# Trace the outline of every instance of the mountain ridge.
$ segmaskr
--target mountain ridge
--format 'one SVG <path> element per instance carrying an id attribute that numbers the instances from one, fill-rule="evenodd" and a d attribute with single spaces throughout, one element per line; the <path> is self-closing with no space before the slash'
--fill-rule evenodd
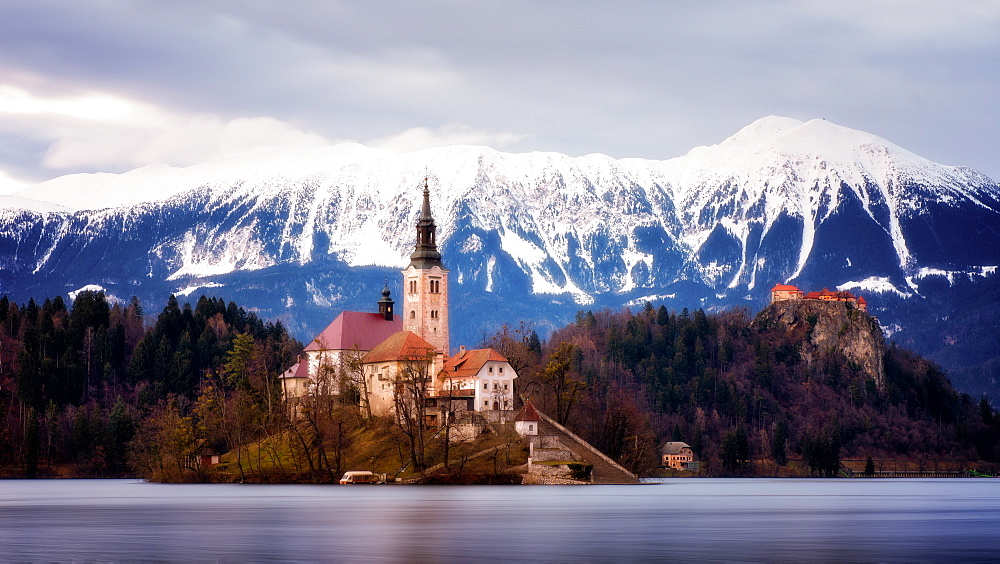
<path id="1" fill-rule="evenodd" d="M 63 293 L 94 283 L 121 295 L 178 292 L 206 287 L 239 294 L 241 300 L 288 319 L 306 335 L 335 309 L 365 308 L 364 288 L 404 265 L 412 247 L 424 176 L 429 176 L 439 243 L 464 303 L 456 307 L 480 323 L 504 321 L 499 314 L 562 323 L 574 308 L 615 307 L 650 299 L 682 307 L 762 306 L 774 282 L 793 282 L 805 288 L 842 287 L 877 292 L 869 301 L 885 327 L 913 325 L 894 313 L 898 300 L 926 299 L 927 291 L 942 292 L 930 279 L 993 276 L 1000 260 L 1000 185 L 971 169 L 935 164 L 873 135 L 822 121 L 772 117 L 759 119 L 722 142 L 669 160 L 617 159 L 598 154 L 574 157 L 548 152 L 512 154 L 475 146 L 432 148 L 396 156 L 357 145 L 258 154 L 179 169 L 158 166 L 84 181 L 111 187 L 102 197 L 71 186 L 76 177 L 58 179 L 16 193 L 17 198 L 66 196 L 56 204 L 71 208 L 83 201 L 129 203 L 96 210 L 59 211 L 51 201 L 44 210 L 0 208 L 0 264 L 6 271 L 0 291 Z M 469 304 L 494 303 L 489 315 Z M 254 277 L 272 281 L 263 289 Z"/>

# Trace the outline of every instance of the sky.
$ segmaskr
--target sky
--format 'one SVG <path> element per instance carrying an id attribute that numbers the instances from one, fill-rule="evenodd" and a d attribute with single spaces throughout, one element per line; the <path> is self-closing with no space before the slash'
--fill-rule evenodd
<path id="1" fill-rule="evenodd" d="M 474 144 L 511 152 L 553 151 L 576 156 L 598 152 L 617 158 L 669 159 L 698 146 L 718 143 L 760 117 L 776 114 L 804 120 L 820 118 L 877 135 L 935 162 L 972 167 L 1000 181 L 1000 0 L 959 2 L 883 0 L 769 1 L 526 1 L 148 0 L 1 0 L 0 5 L 0 194 L 63 175 L 82 172 L 122 172 L 150 164 L 185 166 L 264 148 L 355 142 L 397 153 L 441 145 Z"/>

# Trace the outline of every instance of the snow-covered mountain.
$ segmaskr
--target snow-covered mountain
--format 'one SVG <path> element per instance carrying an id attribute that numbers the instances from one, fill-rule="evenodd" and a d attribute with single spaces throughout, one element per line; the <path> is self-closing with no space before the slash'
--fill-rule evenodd
<path id="1" fill-rule="evenodd" d="M 152 166 L 121 174 L 78 174 L 39 184 L 0 201 L 0 291 L 21 298 L 64 293 L 93 283 L 118 295 L 165 296 L 167 292 L 191 293 L 200 287 L 285 318 L 306 337 L 339 309 L 368 307 L 386 276 L 394 283 L 412 248 L 424 176 L 428 176 L 445 264 L 451 269 L 456 313 L 470 340 L 498 322 L 528 318 L 560 322 L 574 309 L 657 301 L 676 308 L 761 303 L 774 282 L 792 282 L 808 288 L 836 287 L 866 292 L 886 326 L 907 326 L 890 308 L 896 299 L 922 295 L 925 280 L 993 276 L 1000 257 L 1000 185 L 971 169 L 935 164 L 875 136 L 824 121 L 766 117 L 722 142 L 664 161 L 539 153 L 509 154 L 482 147 L 459 146 L 424 150 L 398 156 L 355 145 L 264 153 L 183 168 Z"/>

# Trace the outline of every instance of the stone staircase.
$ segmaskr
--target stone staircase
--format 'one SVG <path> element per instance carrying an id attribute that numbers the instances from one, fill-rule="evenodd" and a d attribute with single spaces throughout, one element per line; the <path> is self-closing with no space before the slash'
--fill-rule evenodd
<path id="1" fill-rule="evenodd" d="M 592 484 L 634 484 L 638 482 L 638 477 L 621 466 L 576 435 L 544 414 L 539 412 L 542 419 L 539 423 L 539 436 L 553 436 L 579 459 L 593 466 L 592 473 Z"/>

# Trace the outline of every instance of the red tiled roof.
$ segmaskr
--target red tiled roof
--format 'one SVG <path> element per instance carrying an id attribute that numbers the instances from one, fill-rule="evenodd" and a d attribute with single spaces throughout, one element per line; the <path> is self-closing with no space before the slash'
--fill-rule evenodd
<path id="1" fill-rule="evenodd" d="M 394 314 L 392 321 L 385 320 L 381 314 L 375 313 L 343 311 L 335 318 L 333 322 L 306 346 L 305 351 L 334 350 L 350 350 L 356 348 L 361 351 L 370 351 L 394 333 L 402 330 L 402 319 Z"/>
<path id="2" fill-rule="evenodd" d="M 858 302 L 859 304 L 863 303 L 867 303 L 866 299 L 862 296 L 858 297 Z"/>
<path id="3" fill-rule="evenodd" d="M 522 408 L 516 416 L 514 421 L 541 421 L 541 418 L 530 400 L 526 400 Z"/>
<path id="4" fill-rule="evenodd" d="M 776 284 L 771 290 L 771 292 L 780 291 L 793 291 L 798 292 L 800 291 L 796 286 L 792 285 L 780 284 Z"/>
<path id="5" fill-rule="evenodd" d="M 416 334 L 408 331 L 400 331 L 393 334 L 376 346 L 362 358 L 362 363 L 370 363 L 403 360 L 430 360 L 436 353 L 434 347 Z"/>
<path id="6" fill-rule="evenodd" d="M 458 378 L 475 376 L 488 361 L 507 362 L 509 361 L 493 349 L 473 349 L 458 353 L 447 360 L 440 374 L 442 378 L 445 377 L 454 377 Z"/>
<path id="7" fill-rule="evenodd" d="M 308 362 L 303 361 L 299 361 L 279 376 L 281 379 L 294 378 L 308 378 Z"/>

